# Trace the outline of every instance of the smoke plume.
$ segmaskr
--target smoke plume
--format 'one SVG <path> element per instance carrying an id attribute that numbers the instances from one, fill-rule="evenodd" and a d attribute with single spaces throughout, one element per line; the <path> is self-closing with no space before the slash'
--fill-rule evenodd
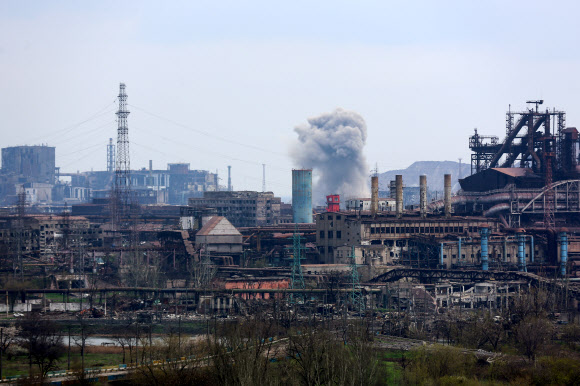
<path id="1" fill-rule="evenodd" d="M 365 197 L 370 195 L 367 178 L 369 174 L 369 169 L 363 151 L 366 141 L 367 133 L 365 120 L 357 113 L 339 108 L 332 112 L 308 119 L 308 124 L 296 126 L 295 131 L 298 135 L 298 142 L 291 150 L 291 155 L 296 166 L 300 168 L 312 168 L 315 179 L 314 184 L 313 201 L 319 204 L 325 201 L 325 196 L 331 194 L 340 194 L 342 200 L 349 197 Z"/>

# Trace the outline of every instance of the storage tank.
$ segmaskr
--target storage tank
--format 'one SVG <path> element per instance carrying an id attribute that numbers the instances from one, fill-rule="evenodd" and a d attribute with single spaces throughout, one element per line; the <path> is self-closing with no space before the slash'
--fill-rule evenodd
<path id="1" fill-rule="evenodd" d="M 312 210 L 312 169 L 292 169 L 292 197 L 293 219 L 294 223 L 313 223 Z"/>

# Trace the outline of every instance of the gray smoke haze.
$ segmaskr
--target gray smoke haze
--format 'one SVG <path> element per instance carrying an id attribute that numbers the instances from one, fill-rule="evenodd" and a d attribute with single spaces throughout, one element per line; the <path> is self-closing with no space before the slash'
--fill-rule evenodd
<path id="1" fill-rule="evenodd" d="M 342 203 L 347 198 L 356 196 L 365 197 L 370 195 L 368 178 L 369 170 L 363 151 L 366 142 L 367 134 L 366 124 L 364 120 L 358 113 L 339 108 L 332 112 L 308 119 L 308 124 L 296 126 L 295 131 L 298 135 L 298 141 L 291 150 L 291 155 L 297 168 L 312 168 L 315 181 L 313 196 L 313 201 L 318 204 L 325 202 L 325 195 L 340 193 Z"/>

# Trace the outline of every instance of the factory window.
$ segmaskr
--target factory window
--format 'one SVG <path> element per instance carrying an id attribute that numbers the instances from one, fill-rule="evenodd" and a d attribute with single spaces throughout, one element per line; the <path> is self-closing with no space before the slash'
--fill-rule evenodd
<path id="1" fill-rule="evenodd" d="M 449 232 L 448 227 L 444 227 L 444 233 L 448 233 Z"/>
<path id="2" fill-rule="evenodd" d="M 336 238 L 339 239 L 341 238 L 341 231 L 337 231 L 336 234 Z"/>
<path id="3" fill-rule="evenodd" d="M 330 246 L 328 248 L 328 253 L 331 254 L 333 253 L 333 248 L 334 247 Z"/>
<path id="4" fill-rule="evenodd" d="M 498 258 L 501 258 L 503 256 L 501 255 L 503 254 L 499 253 L 497 254 Z"/>
<path id="5" fill-rule="evenodd" d="M 429 229 L 429 233 L 434 233 L 434 227 L 430 227 Z"/>
<path id="6" fill-rule="evenodd" d="M 443 259 L 446 259 L 447 257 L 447 256 L 445 253 L 443 256 Z"/>
<path id="7" fill-rule="evenodd" d="M 395 227 L 395 233 L 398 233 L 396 234 L 400 233 L 400 228 L 399 227 Z"/>
<path id="8" fill-rule="evenodd" d="M 460 227 L 459 228 L 459 233 L 463 233 L 464 229 L 462 226 Z"/>
<path id="9" fill-rule="evenodd" d="M 464 254 L 462 254 L 462 259 L 465 259 L 466 257 L 466 255 Z"/>
<path id="10" fill-rule="evenodd" d="M 337 215 L 336 218 L 336 220 L 341 220 L 341 215 Z"/>
<path id="11" fill-rule="evenodd" d="M 511 255 L 509 252 L 507 255 L 507 258 L 510 258 L 511 256 Z"/>
<path id="12" fill-rule="evenodd" d="M 369 230 L 371 230 L 371 234 L 375 234 L 376 231 L 374 227 L 370 227 L 372 228 Z"/>
<path id="13" fill-rule="evenodd" d="M 474 258 L 474 254 L 471 254 L 471 258 L 473 259 Z"/>
<path id="14" fill-rule="evenodd" d="M 527 252 L 525 255 L 526 259 L 528 256 Z"/>
<path id="15" fill-rule="evenodd" d="M 327 218 L 328 220 L 332 220 L 332 216 L 330 215 L 328 215 Z"/>
<path id="16" fill-rule="evenodd" d="M 419 233 L 423 234 L 424 232 L 424 227 L 420 227 L 419 232 Z"/>
<path id="17" fill-rule="evenodd" d="M 456 259 L 456 255 L 454 254 L 452 254 L 452 259 Z"/>
<path id="18" fill-rule="evenodd" d="M 332 239 L 333 237 L 333 231 L 328 231 L 328 239 Z"/>
<path id="19" fill-rule="evenodd" d="M 320 239 L 324 239 L 324 232 L 322 229 L 320 232 Z"/>
<path id="20" fill-rule="evenodd" d="M 390 257 L 394 257 L 394 252 L 391 251 L 390 253 Z"/>

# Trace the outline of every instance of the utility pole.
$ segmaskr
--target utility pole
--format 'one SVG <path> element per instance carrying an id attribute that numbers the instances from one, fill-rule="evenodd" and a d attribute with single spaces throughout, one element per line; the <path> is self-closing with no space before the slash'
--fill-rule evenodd
<path id="1" fill-rule="evenodd" d="M 263 168 L 263 172 L 262 187 L 262 192 L 265 192 L 266 190 L 266 164 L 262 164 Z"/>

